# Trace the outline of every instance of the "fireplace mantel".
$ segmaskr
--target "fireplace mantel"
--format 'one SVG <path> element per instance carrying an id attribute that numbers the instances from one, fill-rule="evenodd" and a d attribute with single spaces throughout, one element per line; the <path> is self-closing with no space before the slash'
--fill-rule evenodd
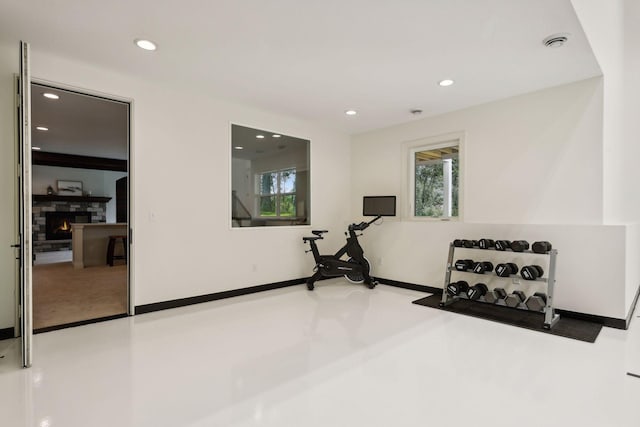
<path id="1" fill-rule="evenodd" d="M 80 202 L 91 203 L 95 202 L 104 203 L 108 203 L 112 197 L 83 196 L 73 196 L 53 195 L 49 195 L 35 194 L 32 195 L 33 201 L 55 201 L 76 202 Z"/>

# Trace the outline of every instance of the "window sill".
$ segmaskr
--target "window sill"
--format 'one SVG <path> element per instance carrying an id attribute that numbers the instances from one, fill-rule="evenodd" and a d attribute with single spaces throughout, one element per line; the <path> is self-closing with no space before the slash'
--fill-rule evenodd
<path id="1" fill-rule="evenodd" d="M 442 217 L 422 217 L 411 216 L 404 219 L 409 221 L 424 222 L 463 222 L 461 218 L 459 217 L 452 217 L 448 218 Z"/>

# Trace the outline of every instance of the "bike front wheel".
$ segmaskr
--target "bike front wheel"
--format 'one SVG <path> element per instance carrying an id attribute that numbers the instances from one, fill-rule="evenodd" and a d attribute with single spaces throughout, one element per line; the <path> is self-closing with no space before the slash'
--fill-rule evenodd
<path id="1" fill-rule="evenodd" d="M 351 271 L 343 276 L 350 282 L 355 284 L 359 284 L 364 282 L 364 276 L 362 272 Z M 371 274 L 371 270 L 370 263 L 366 257 L 362 257 L 364 258 L 364 268 L 369 270 L 369 274 Z M 359 262 L 352 258 L 348 258 L 347 262 L 357 264 L 359 264 Z"/>

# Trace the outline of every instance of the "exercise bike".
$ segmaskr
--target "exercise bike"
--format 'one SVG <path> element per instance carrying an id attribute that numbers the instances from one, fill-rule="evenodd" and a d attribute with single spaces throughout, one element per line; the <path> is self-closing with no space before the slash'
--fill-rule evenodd
<path id="1" fill-rule="evenodd" d="M 343 276 L 349 281 L 353 283 L 365 283 L 368 288 L 372 289 L 379 283 L 370 276 L 371 267 L 369 262 L 364 256 L 364 252 L 358 241 L 358 236 L 363 235 L 356 233 L 364 230 L 376 221 L 382 217 L 378 216 L 369 222 L 362 222 L 358 224 L 352 224 L 348 226 L 347 241 L 345 245 L 333 255 L 320 255 L 316 242 L 323 239 L 323 234 L 328 232 L 328 230 L 312 230 L 313 236 L 303 237 L 303 242 L 309 243 L 311 249 L 305 252 L 312 252 L 316 263 L 314 270 L 316 272 L 306 281 L 308 290 L 314 290 L 314 283 L 322 277 L 336 277 Z M 341 259 L 345 254 L 349 257 L 347 260 Z"/>

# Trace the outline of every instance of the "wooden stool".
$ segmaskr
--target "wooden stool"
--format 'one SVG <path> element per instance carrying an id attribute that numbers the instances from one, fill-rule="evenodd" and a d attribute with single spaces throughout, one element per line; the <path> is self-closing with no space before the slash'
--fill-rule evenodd
<path id="1" fill-rule="evenodd" d="M 127 235 L 113 235 L 109 237 L 109 241 L 107 251 L 107 264 L 113 267 L 115 259 L 122 259 L 127 260 Z M 122 255 L 114 255 L 116 241 L 119 239 L 122 239 L 123 246 L 123 250 L 124 254 Z"/>

